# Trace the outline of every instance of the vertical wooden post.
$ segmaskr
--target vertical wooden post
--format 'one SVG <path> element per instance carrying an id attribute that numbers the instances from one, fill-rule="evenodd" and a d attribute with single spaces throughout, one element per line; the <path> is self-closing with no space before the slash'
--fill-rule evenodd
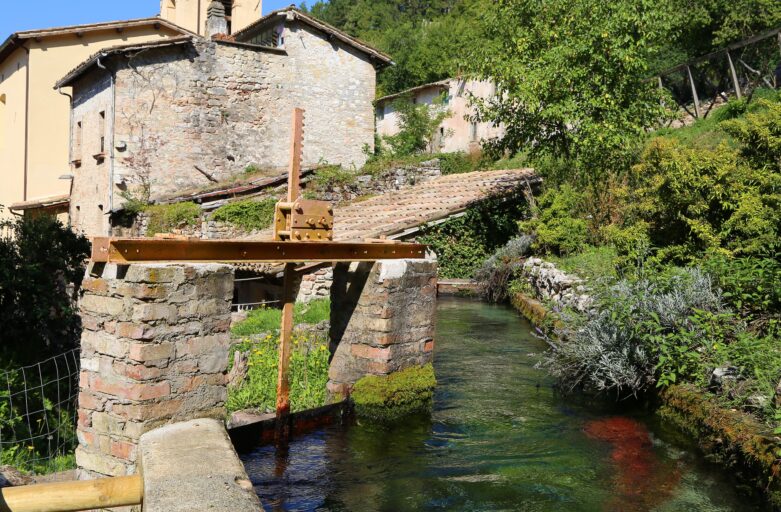
<path id="1" fill-rule="evenodd" d="M 699 120 L 701 117 L 700 104 L 696 88 L 691 71 L 690 66 L 687 65 L 686 68 L 688 79 L 690 83 L 691 89 L 693 96 L 695 112 L 695 117 Z"/>
<path id="2" fill-rule="evenodd" d="M 292 125 L 292 131 L 291 154 L 289 170 L 288 189 L 288 195 L 287 200 L 291 203 L 298 199 L 300 192 L 300 184 L 301 162 L 303 146 L 303 121 L 304 113 L 303 109 L 295 108 L 293 112 Z"/>
<path id="3" fill-rule="evenodd" d="M 283 443 L 289 438 L 290 430 L 288 415 L 290 411 L 289 390 L 290 392 L 289 365 L 292 345 L 293 317 L 295 298 L 295 263 L 287 263 L 284 270 L 283 285 L 283 304 L 280 337 L 276 408 L 276 440 L 278 444 Z M 290 203 L 294 202 L 298 199 L 300 192 L 300 177 L 303 142 L 303 109 L 296 108 L 293 112 L 292 123 L 292 135 L 287 198 Z"/>
<path id="4" fill-rule="evenodd" d="M 726 52 L 731 76 L 733 82 L 733 86 L 735 90 L 737 99 L 742 99 L 742 93 L 738 78 L 734 64 L 729 51 Z"/>

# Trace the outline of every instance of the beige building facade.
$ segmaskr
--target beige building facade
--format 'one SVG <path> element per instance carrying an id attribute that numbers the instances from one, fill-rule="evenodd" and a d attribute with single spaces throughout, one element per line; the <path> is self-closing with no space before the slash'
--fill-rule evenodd
<path id="1" fill-rule="evenodd" d="M 103 49 L 121 45 L 129 45 L 203 33 L 208 0 L 164 0 L 161 4 L 161 16 L 150 18 L 17 32 L 0 44 L 0 174 L 3 184 L 0 188 L 1 219 L 11 218 L 11 208 L 17 213 L 36 211 L 57 214 L 66 213 L 70 186 L 70 99 L 72 95 L 69 88 L 53 89 L 55 82 L 81 62 Z M 262 7 L 261 0 L 224 0 L 223 4 L 231 15 L 231 25 L 237 30 L 259 20 Z"/>
<path id="2" fill-rule="evenodd" d="M 389 57 L 292 7 L 269 14 L 232 38 L 179 37 L 164 41 L 113 48 L 87 60 L 58 82 L 61 87 L 73 87 L 72 130 L 72 187 L 70 211 L 73 228 L 90 236 L 108 235 L 114 218 L 129 196 L 155 200 L 238 176 L 249 166 L 277 173 L 284 172 L 289 162 L 292 109 L 305 109 L 303 166 L 327 163 L 359 168 L 366 162 L 365 146 L 374 147 L 374 107 L 377 69 L 392 62 Z"/>
<path id="3" fill-rule="evenodd" d="M 472 98 L 489 99 L 497 93 L 493 82 L 459 79 L 449 79 L 424 85 L 378 99 L 375 110 L 377 134 L 381 137 L 392 136 L 400 131 L 399 117 L 396 107 L 396 101 L 409 101 L 449 110 L 450 114 L 441 124 L 433 142 L 432 152 L 461 152 L 470 153 L 479 150 L 483 143 L 490 140 L 500 138 L 504 135 L 504 128 L 490 123 L 472 121 L 475 109 L 471 104 Z"/>

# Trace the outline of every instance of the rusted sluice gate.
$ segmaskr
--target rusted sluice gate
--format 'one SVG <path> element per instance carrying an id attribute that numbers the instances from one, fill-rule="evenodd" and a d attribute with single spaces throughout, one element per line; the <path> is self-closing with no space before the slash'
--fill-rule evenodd
<path id="1" fill-rule="evenodd" d="M 299 195 L 303 133 L 303 110 L 297 108 L 293 114 L 293 137 L 288 182 L 287 200 L 277 203 L 274 221 L 274 239 L 269 241 L 99 237 L 93 239 L 91 262 L 125 266 L 133 264 L 168 263 L 285 263 L 277 389 L 275 441 L 284 445 L 290 435 L 289 368 L 291 354 L 296 273 L 296 265 L 304 263 L 372 262 L 380 260 L 425 258 L 426 245 L 382 240 L 368 240 L 364 242 L 333 242 L 334 221 L 332 204 L 325 202 L 301 199 Z M 142 474 L 127 476 L 6 488 L 0 490 L 0 512 L 63 512 L 142 505 L 144 500 L 144 486 Z"/>

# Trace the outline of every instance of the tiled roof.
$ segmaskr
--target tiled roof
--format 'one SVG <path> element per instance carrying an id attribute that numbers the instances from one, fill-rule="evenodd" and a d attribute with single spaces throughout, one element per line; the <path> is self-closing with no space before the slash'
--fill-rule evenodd
<path id="1" fill-rule="evenodd" d="M 539 184 L 542 180 L 532 169 L 484 171 L 443 176 L 421 184 L 335 208 L 335 241 L 363 241 L 368 238 L 401 238 L 426 224 L 447 219 L 488 198 L 507 196 L 521 189 Z M 240 264 L 236 268 L 258 272 L 275 273 L 281 271 L 282 266 L 267 264 Z M 273 235 L 270 229 L 248 238 L 267 240 Z"/>
<path id="2" fill-rule="evenodd" d="M 392 58 L 387 54 L 373 47 L 367 43 L 342 31 L 331 25 L 310 15 L 292 5 L 271 12 L 253 23 L 232 35 L 233 39 L 240 42 L 251 38 L 259 28 L 263 27 L 268 22 L 280 16 L 289 16 L 323 32 L 364 53 L 375 59 L 383 65 L 389 65 L 393 63 Z"/>
<path id="3" fill-rule="evenodd" d="M 363 201 L 335 208 L 335 241 L 355 241 L 383 236 L 392 237 L 431 222 L 443 219 L 464 211 L 474 204 L 490 197 L 502 196 L 510 194 L 526 184 L 533 185 L 542 181 L 532 169 L 485 171 L 443 176 L 425 183 L 385 194 Z"/>
<path id="4" fill-rule="evenodd" d="M 0 46 L 0 63 L 27 39 L 41 38 L 94 31 L 121 30 L 137 27 L 150 26 L 162 26 L 186 35 L 196 35 L 188 30 L 160 17 L 145 18 L 67 26 L 44 29 L 22 31 L 11 34 Z"/>

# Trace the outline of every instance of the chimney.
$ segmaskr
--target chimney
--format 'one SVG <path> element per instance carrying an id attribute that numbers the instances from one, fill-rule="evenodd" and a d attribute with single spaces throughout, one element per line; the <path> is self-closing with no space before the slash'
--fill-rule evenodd
<path id="1" fill-rule="evenodd" d="M 206 37 L 212 37 L 218 34 L 229 35 L 228 23 L 226 17 L 225 5 L 220 0 L 212 0 L 207 9 L 206 32 Z"/>

